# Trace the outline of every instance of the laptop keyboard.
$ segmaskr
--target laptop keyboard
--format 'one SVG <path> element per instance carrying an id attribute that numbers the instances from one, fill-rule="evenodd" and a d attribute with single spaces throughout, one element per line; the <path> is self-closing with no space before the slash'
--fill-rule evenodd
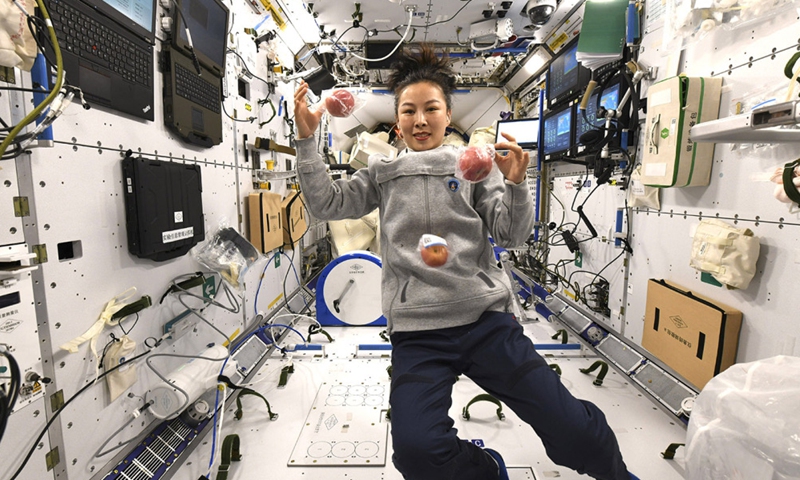
<path id="1" fill-rule="evenodd" d="M 62 1 L 52 1 L 48 2 L 49 13 L 53 21 L 59 43 L 62 49 L 90 60 L 113 71 L 129 81 L 139 83 L 149 87 L 153 85 L 153 67 L 152 52 L 134 44 L 113 30 L 90 18 L 72 6 Z"/>
<path id="2" fill-rule="evenodd" d="M 216 85 L 209 82 L 202 78 L 194 71 L 188 69 L 177 63 L 175 64 L 176 84 L 175 90 L 178 95 L 198 104 L 216 113 L 220 113 L 220 104 L 219 89 Z"/>

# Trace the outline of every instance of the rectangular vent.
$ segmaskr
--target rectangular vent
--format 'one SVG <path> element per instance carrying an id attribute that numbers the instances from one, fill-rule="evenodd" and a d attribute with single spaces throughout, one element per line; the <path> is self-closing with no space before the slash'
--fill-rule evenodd
<path id="1" fill-rule="evenodd" d="M 597 350 L 601 352 L 612 362 L 627 373 L 631 373 L 642 364 L 644 357 L 628 346 L 617 338 L 609 335 L 596 346 Z"/>
<path id="2" fill-rule="evenodd" d="M 678 415 L 681 408 L 681 403 L 685 398 L 696 396 L 695 392 L 679 382 L 676 378 L 652 363 L 647 363 L 638 371 L 632 375 L 632 379 L 646 390 L 650 392 L 654 397 L 671 410 L 674 414 Z"/>

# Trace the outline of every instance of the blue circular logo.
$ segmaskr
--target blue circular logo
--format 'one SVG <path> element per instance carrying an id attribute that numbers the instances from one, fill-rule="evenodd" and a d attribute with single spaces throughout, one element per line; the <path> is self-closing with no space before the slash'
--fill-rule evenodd
<path id="1" fill-rule="evenodd" d="M 451 178 L 447 180 L 447 185 L 450 191 L 454 193 L 458 191 L 460 187 L 460 181 L 454 178 Z"/>

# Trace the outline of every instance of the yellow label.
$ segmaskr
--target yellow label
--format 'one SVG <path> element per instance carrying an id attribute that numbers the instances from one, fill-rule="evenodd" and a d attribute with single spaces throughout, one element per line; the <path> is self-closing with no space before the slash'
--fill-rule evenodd
<path id="1" fill-rule="evenodd" d="M 278 8 L 272 5 L 271 0 L 260 0 L 262 4 L 267 10 L 271 15 L 275 23 L 281 30 L 285 30 L 286 26 L 286 22 L 280 14 Z"/>
<path id="2" fill-rule="evenodd" d="M 268 305 L 268 309 L 270 309 L 278 303 L 283 296 L 283 294 L 281 293 Z"/>
<path id="3" fill-rule="evenodd" d="M 246 103 L 245 105 L 245 109 L 250 112 L 252 112 L 252 106 L 250 104 Z"/>
<path id="4" fill-rule="evenodd" d="M 569 39 L 569 36 L 564 32 L 562 32 L 549 46 L 552 51 L 555 51 Z"/>
<path id="5" fill-rule="evenodd" d="M 238 329 L 229 337 L 227 341 L 226 341 L 222 344 L 224 347 L 228 347 L 228 346 L 232 340 L 236 338 L 240 332 L 240 329 L 236 328 Z"/>
<path id="6" fill-rule="evenodd" d="M 574 301 L 576 301 L 576 296 L 570 291 L 564 288 L 563 293 L 569 297 Z"/>

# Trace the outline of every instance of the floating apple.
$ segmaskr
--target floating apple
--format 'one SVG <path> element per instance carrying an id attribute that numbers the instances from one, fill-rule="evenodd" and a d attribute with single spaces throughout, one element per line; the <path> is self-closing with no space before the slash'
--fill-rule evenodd
<path id="1" fill-rule="evenodd" d="M 448 256 L 447 242 L 443 238 L 429 234 L 425 234 L 420 239 L 420 254 L 425 264 L 432 267 L 438 267 L 443 265 L 446 263 Z"/>
<path id="2" fill-rule="evenodd" d="M 338 89 L 332 92 L 325 100 L 325 105 L 328 112 L 331 116 L 338 117 L 346 117 L 351 114 L 355 106 L 355 98 L 348 90 Z"/>
<path id="3" fill-rule="evenodd" d="M 459 157 L 457 168 L 462 179 L 476 183 L 485 179 L 491 171 L 494 163 L 492 151 L 484 146 L 472 146 L 466 148 Z"/>

